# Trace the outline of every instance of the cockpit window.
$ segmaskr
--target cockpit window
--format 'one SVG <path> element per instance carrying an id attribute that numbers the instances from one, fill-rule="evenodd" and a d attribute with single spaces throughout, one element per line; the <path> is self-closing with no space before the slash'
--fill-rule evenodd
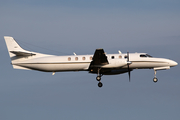
<path id="1" fill-rule="evenodd" d="M 147 54 L 146 55 L 146 56 L 151 57 L 153 57 Z"/>
<path id="2" fill-rule="evenodd" d="M 141 54 L 140 57 L 148 57 L 144 54 Z"/>
<path id="3" fill-rule="evenodd" d="M 147 54 L 141 54 L 140 57 L 153 57 Z"/>

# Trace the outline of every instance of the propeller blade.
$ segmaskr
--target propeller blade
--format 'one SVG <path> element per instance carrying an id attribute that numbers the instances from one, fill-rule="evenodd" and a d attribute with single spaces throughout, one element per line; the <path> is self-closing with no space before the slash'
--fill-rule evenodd
<path id="1" fill-rule="evenodd" d="M 128 66 L 128 71 L 129 81 L 130 83 L 130 73 L 129 64 Z"/>
<path id="2" fill-rule="evenodd" d="M 129 52 L 127 52 L 127 60 L 129 63 Z"/>
<path id="3" fill-rule="evenodd" d="M 128 71 L 129 81 L 130 83 L 130 70 L 129 66 L 131 63 L 129 60 L 129 52 L 127 52 L 127 59 Z"/>

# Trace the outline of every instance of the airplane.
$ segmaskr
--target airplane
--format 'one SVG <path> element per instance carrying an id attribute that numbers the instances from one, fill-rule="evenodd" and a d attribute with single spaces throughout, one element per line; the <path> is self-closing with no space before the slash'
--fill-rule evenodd
<path id="1" fill-rule="evenodd" d="M 76 55 L 74 52 L 74 55 L 59 56 L 55 55 L 51 55 L 34 52 L 28 51 L 20 47 L 13 37 L 8 36 L 4 36 L 4 37 L 11 60 L 11 63 L 14 69 L 34 70 L 46 72 L 52 72 L 52 76 L 53 75 L 57 72 L 74 71 L 87 71 L 90 73 L 97 74 L 96 80 L 98 81 L 98 87 L 102 87 L 103 85 L 101 81 L 101 77 L 104 75 L 115 75 L 119 74 L 128 73 L 129 79 L 130 82 L 130 72 L 135 69 L 153 69 L 154 71 L 154 76 L 153 81 L 156 83 L 158 80 L 156 76 L 156 71 L 169 69 L 174 66 L 178 65 L 178 63 L 172 60 L 163 58 L 155 58 L 151 56 L 146 53 L 132 53 L 126 52 L 128 53 L 122 54 L 119 50 L 119 54 L 106 54 L 102 48 L 98 49 L 96 49 L 93 55 Z"/>

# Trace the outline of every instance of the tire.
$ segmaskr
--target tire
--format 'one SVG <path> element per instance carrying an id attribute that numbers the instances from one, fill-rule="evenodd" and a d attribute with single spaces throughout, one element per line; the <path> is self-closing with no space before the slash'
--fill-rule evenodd
<path id="1" fill-rule="evenodd" d="M 155 83 L 159 80 L 156 78 L 157 77 L 153 78 L 153 82 Z"/>
<path id="2" fill-rule="evenodd" d="M 100 75 L 99 77 L 98 75 L 96 78 L 97 81 L 100 81 L 101 79 Z"/>
<path id="3" fill-rule="evenodd" d="M 100 81 L 98 84 L 98 88 L 99 86 L 101 88 L 103 85 Z"/>

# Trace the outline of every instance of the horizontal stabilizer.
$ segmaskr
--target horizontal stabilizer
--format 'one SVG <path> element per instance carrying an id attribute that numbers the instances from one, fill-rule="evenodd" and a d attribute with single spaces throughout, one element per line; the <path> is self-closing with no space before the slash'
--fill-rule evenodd
<path id="1" fill-rule="evenodd" d="M 29 52 L 16 51 L 9 51 L 12 53 L 16 55 L 17 56 L 31 56 L 36 55 L 36 54 Z"/>

